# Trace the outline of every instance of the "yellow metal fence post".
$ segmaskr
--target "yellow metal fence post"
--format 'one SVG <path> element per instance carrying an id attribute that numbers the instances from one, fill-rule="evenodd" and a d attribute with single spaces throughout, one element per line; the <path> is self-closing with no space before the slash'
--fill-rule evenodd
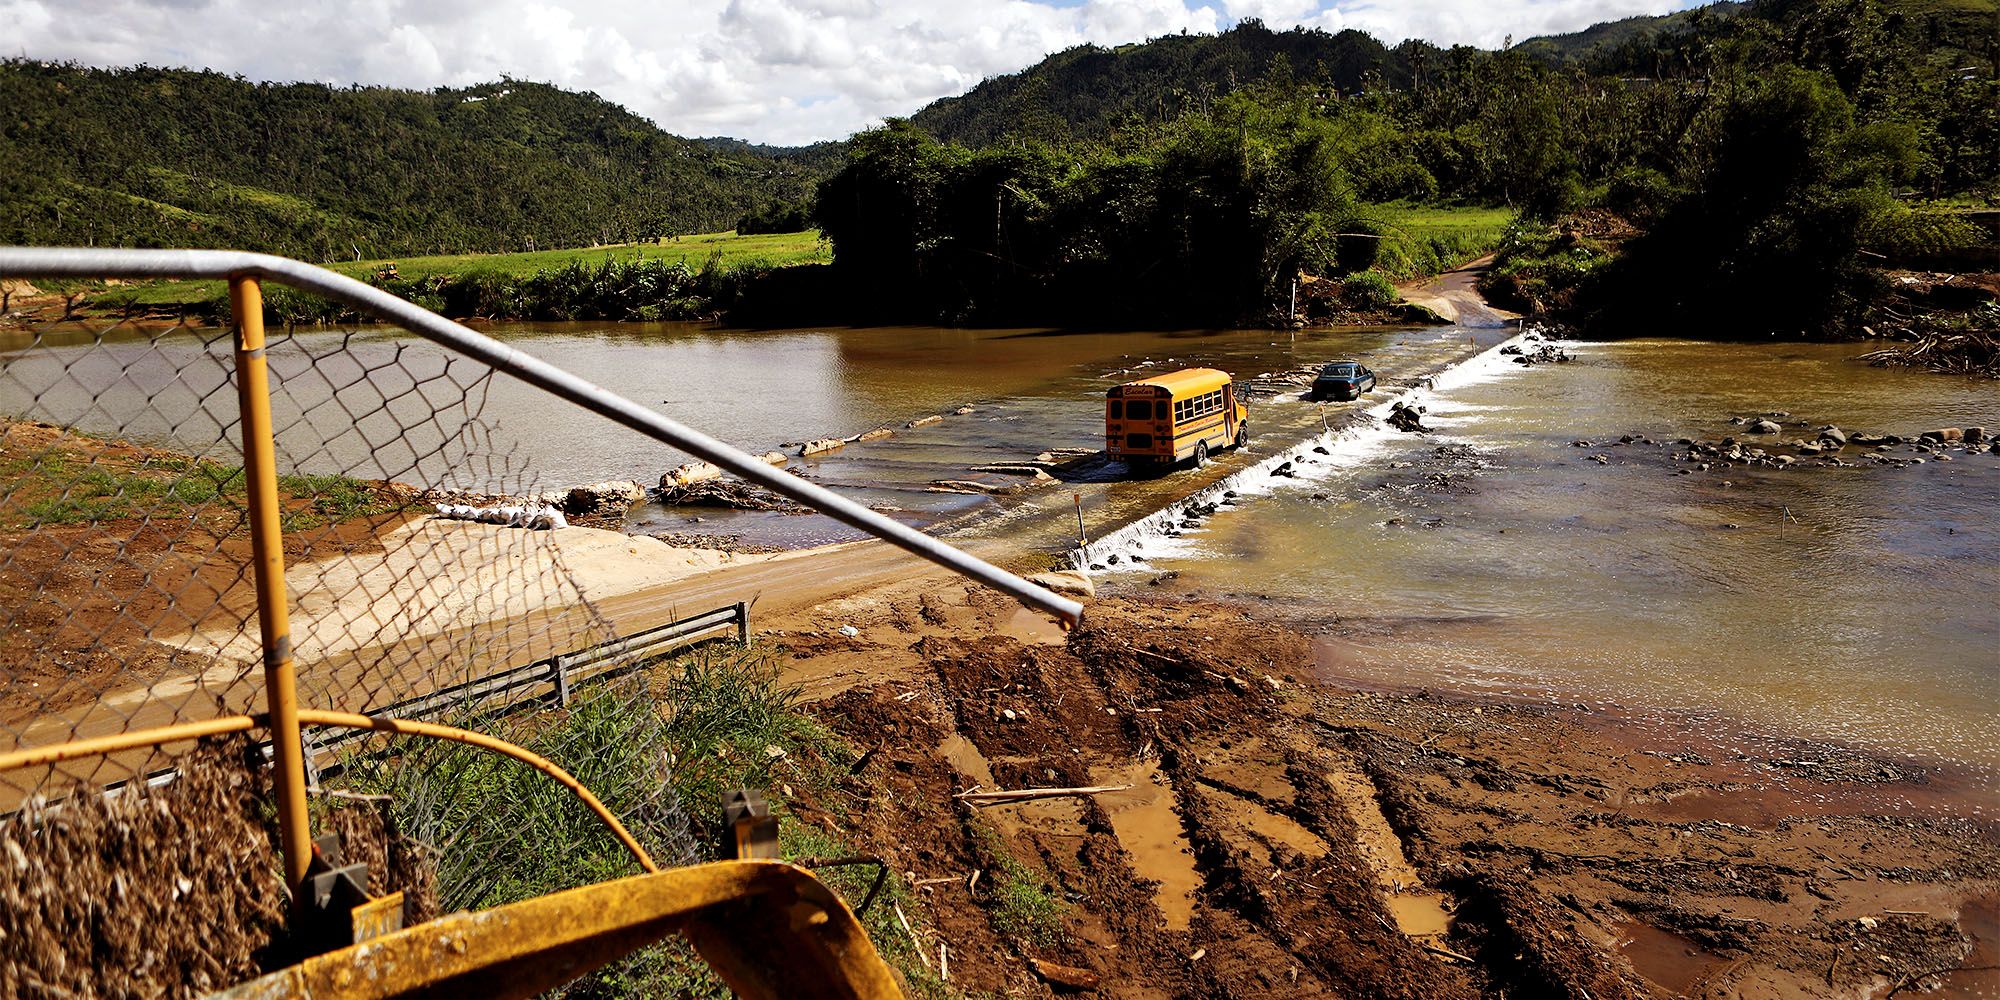
<path id="1" fill-rule="evenodd" d="M 235 361 L 243 437 L 244 464 L 270 724 L 273 745 L 274 785 L 287 883 L 297 905 L 311 855 L 311 836 L 307 810 L 304 765 L 289 624 L 278 489 L 260 285 L 254 277 L 230 278 L 231 304 L 237 328 Z"/>

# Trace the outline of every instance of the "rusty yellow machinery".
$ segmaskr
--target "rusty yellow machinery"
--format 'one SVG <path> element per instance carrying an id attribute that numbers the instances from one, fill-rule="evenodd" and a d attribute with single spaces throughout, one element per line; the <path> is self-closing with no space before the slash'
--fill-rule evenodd
<path id="1" fill-rule="evenodd" d="M 512 757 L 540 770 L 571 791 L 609 828 L 647 874 L 577 888 L 483 911 L 453 914 L 398 930 L 399 919 L 376 923 L 384 900 L 348 899 L 342 908 L 352 914 L 354 943 L 216 994 L 231 1000 L 286 997 L 525 997 L 537 995 L 671 935 L 681 933 L 736 994 L 749 1000 L 792 998 L 839 1000 L 892 1000 L 903 997 L 899 985 L 846 903 L 804 868 L 759 855 L 774 853 L 776 832 L 759 796 L 734 792 L 725 807 L 728 846 L 740 859 L 661 870 L 618 820 L 566 770 L 532 752 L 484 734 L 428 723 L 300 708 L 294 723 L 357 728 L 456 741 Z M 237 715 L 0 755 L 0 772 L 271 726 L 270 715 Z M 323 852 L 309 847 L 297 881 L 302 900 Z"/>
<path id="2" fill-rule="evenodd" d="M 484 911 L 454 914 L 311 959 L 215 995 L 222 1000 L 259 1000 L 283 997 L 527 997 L 537 995 L 669 935 L 681 933 L 739 997 L 748 999 L 853 1000 L 902 997 L 899 986 L 846 904 L 809 872 L 784 862 L 760 859 L 717 862 L 656 872 L 551 894 Z"/>

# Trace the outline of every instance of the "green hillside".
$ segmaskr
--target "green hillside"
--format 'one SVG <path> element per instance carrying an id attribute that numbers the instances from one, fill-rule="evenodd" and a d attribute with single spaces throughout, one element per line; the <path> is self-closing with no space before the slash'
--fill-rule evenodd
<path id="1" fill-rule="evenodd" d="M 1730 17 L 1743 11 L 1749 3 L 1724 1 L 1660 16 L 1637 16 L 1595 24 L 1576 32 L 1530 38 L 1516 46 L 1515 51 L 1554 63 L 1600 61 L 1616 52 L 1651 45 L 1663 35 L 1672 35 L 1694 30 L 1703 21 Z"/>
<path id="2" fill-rule="evenodd" d="M 1870 296 L 1870 262 L 1969 253 L 1973 239 L 1923 202 L 1982 204 L 2000 196 L 2000 91 L 1982 22 L 1993 0 L 1757 0 L 1744 4 L 1611 24 L 1498 52 L 1407 41 L 1390 50 L 1357 33 L 1273 32 L 1252 20 L 1216 37 L 1174 36 L 1112 50 L 1079 47 L 852 140 L 847 165 L 819 187 L 818 220 L 835 254 L 826 283 L 801 302 L 851 295 L 880 315 L 1000 323 L 1258 323 L 1286 313 L 1295 274 L 1337 280 L 1352 312 L 1387 295 L 1385 277 L 1433 272 L 1498 243 L 1536 247 L 1558 219 L 1582 217 L 1588 231 L 1646 232 L 1624 265 L 1607 268 L 1596 301 L 1668 303 L 1618 322 L 1628 331 L 1718 310 L 1740 329 L 1836 332 Z M 1548 271 L 1596 269 L 1606 256 L 1598 247 L 1549 246 L 1538 258 Z M 1768 287 L 1798 289 L 1774 311 Z"/>
<path id="3" fill-rule="evenodd" d="M 1555 65 L 1579 64 L 1601 72 L 1652 74 L 1661 70 L 1663 56 L 1685 56 L 1689 45 L 1713 44 L 1724 39 L 1752 46 L 1768 38 L 1789 36 L 1796 47 L 1813 33 L 1844 34 L 1856 49 L 1880 43 L 1885 36 L 1905 40 L 1915 47 L 1945 57 L 1962 56 L 1990 62 L 2000 55 L 2000 4 L 1993 0 L 1883 0 L 1871 3 L 1824 4 L 1813 0 L 1724 0 L 1699 7 L 1658 16 L 1639 16 L 1597 24 L 1577 32 L 1533 38 L 1519 44 L 1514 50 Z"/>
<path id="4" fill-rule="evenodd" d="M 745 210 L 806 195 L 831 158 L 826 151 L 783 151 L 681 139 L 596 96 L 516 81 L 434 91 L 258 84 L 216 73 L 146 68 L 107 70 L 15 60 L 0 62 L 0 243 L 232 247 L 276 252 L 316 261 L 576 247 L 729 229 Z"/>
<path id="5" fill-rule="evenodd" d="M 962 96 L 938 100 L 912 116 L 913 123 L 940 138 L 978 148 L 1010 136 L 1049 141 L 1095 141 L 1127 121 L 1164 121 L 1273 76 L 1328 84 L 1342 92 L 1351 92 L 1374 80 L 1394 86 L 1409 82 L 1408 61 L 1370 36 L 1354 30 L 1336 34 L 1300 29 L 1273 33 L 1256 19 L 1248 19 L 1221 35 L 1173 35 L 1111 49 L 1086 44 L 1060 52 L 1023 71 L 986 80 Z"/>

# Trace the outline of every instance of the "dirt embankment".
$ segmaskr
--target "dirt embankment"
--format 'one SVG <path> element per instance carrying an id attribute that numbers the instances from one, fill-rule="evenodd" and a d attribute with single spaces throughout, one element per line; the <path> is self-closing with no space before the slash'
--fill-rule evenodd
<path id="1" fill-rule="evenodd" d="M 863 747 L 874 796 L 802 813 L 880 849 L 923 902 L 914 922 L 927 954 L 948 948 L 953 986 L 1005 995 L 1474 997 L 1873 996 L 1925 987 L 1967 996 L 1993 963 L 2000 840 L 1992 821 L 1964 818 L 1980 792 L 1948 774 L 1826 746 L 1727 748 L 1694 729 L 1652 730 L 1561 707 L 1456 700 L 1419 692 L 1364 692 L 1316 681 L 1302 637 L 1211 604 L 1098 600 L 1086 629 L 1066 637 L 1002 599 L 971 589 L 909 583 L 818 606 L 779 635 L 825 720 Z M 1126 785 L 1121 791 L 980 808 L 953 797 L 968 789 Z"/>

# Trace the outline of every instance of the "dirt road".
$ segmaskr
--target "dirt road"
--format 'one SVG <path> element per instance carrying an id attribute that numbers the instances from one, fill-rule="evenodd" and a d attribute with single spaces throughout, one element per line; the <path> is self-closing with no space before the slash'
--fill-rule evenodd
<path id="1" fill-rule="evenodd" d="M 1499 326 L 1520 318 L 1518 314 L 1497 308 L 1486 302 L 1476 289 L 1477 280 L 1492 266 L 1494 258 L 1488 255 L 1447 273 L 1399 285 L 1398 289 L 1406 301 L 1429 308 L 1448 322 L 1471 327 Z"/>

